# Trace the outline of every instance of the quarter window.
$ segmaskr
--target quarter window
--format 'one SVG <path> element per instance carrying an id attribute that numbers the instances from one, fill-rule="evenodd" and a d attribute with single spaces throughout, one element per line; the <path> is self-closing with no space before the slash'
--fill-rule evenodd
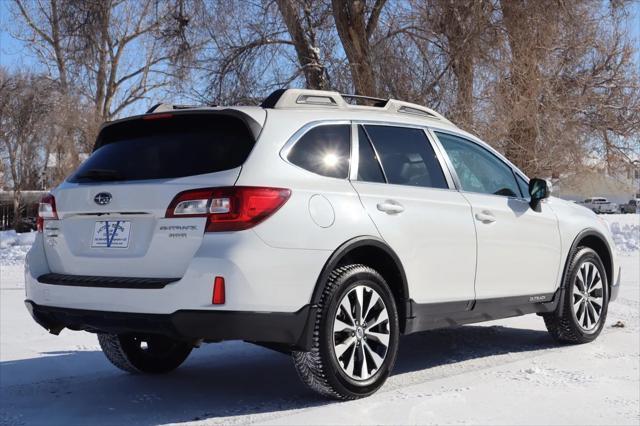
<path id="1" fill-rule="evenodd" d="M 487 150 L 476 144 L 459 137 L 444 133 L 435 132 L 452 162 L 464 191 L 515 197 L 519 197 L 520 191 L 513 172 L 509 166 Z"/>
<path id="2" fill-rule="evenodd" d="M 432 147 L 423 130 L 391 126 L 366 125 L 364 127 L 379 157 L 388 183 L 393 184 L 438 188 L 448 188 L 443 171 Z"/>
<path id="3" fill-rule="evenodd" d="M 292 163 L 307 170 L 323 176 L 346 179 L 348 177 L 350 154 L 350 125 L 322 125 L 313 128 L 300 138 L 289 153 L 287 159 Z"/>
<path id="4" fill-rule="evenodd" d="M 376 154 L 372 147 L 368 137 L 362 126 L 358 126 L 359 161 L 357 180 L 362 181 L 380 183 L 385 183 L 385 178 L 382 171 Z"/>

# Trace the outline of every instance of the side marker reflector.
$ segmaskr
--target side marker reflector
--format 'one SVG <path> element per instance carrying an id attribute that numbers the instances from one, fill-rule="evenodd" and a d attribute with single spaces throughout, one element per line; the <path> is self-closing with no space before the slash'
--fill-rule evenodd
<path id="1" fill-rule="evenodd" d="M 212 300 L 212 304 L 219 305 L 225 304 L 225 281 L 223 277 L 217 276 L 214 280 Z"/>

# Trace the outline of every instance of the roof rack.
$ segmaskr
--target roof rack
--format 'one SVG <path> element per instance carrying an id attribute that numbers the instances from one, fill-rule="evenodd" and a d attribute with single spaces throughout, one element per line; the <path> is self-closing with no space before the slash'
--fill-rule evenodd
<path id="1" fill-rule="evenodd" d="M 372 101 L 374 107 L 382 107 L 386 106 L 386 105 L 389 100 L 390 99 L 385 99 L 374 97 L 350 94 L 341 94 L 339 95 L 343 97 L 342 98 L 358 100 L 363 100 Z"/>
<path id="2" fill-rule="evenodd" d="M 327 108 L 350 109 L 372 108 L 391 113 L 406 114 L 410 114 L 427 118 L 439 120 L 450 123 L 444 116 L 429 108 L 420 105 L 398 100 L 348 94 L 343 94 L 333 91 L 325 91 L 305 89 L 278 89 L 272 93 L 259 105 L 264 108 L 282 109 L 293 108 Z M 346 100 L 361 100 L 370 101 L 373 105 L 353 105 Z"/>
<path id="3" fill-rule="evenodd" d="M 147 114 L 156 112 L 164 112 L 183 109 L 190 109 L 203 107 L 203 105 L 185 105 L 175 104 L 163 103 L 159 103 L 154 105 L 146 111 Z M 214 107 L 218 106 L 213 104 L 211 105 L 205 105 L 210 107 Z"/>

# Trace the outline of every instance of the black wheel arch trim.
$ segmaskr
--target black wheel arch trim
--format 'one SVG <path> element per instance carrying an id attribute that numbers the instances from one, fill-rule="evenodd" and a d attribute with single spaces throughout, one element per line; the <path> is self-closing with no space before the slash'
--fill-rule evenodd
<path id="1" fill-rule="evenodd" d="M 393 261 L 399 273 L 401 281 L 400 283 L 403 297 L 402 302 L 404 306 L 398 307 L 400 312 L 404 312 L 404 318 L 400 318 L 401 322 L 401 329 L 406 319 L 411 316 L 411 312 L 410 297 L 407 280 L 404 268 L 400 259 L 393 249 L 383 240 L 374 236 L 358 236 L 345 242 L 336 249 L 325 263 L 321 272 L 317 280 L 312 294 L 311 305 L 315 307 L 319 302 L 323 291 L 324 285 L 328 278 L 331 272 L 348 253 L 360 247 L 370 246 L 384 251 Z"/>
<path id="2" fill-rule="evenodd" d="M 613 268 L 613 254 L 610 246 L 605 236 L 600 232 L 592 228 L 588 228 L 579 232 L 574 239 L 571 246 L 564 263 L 562 276 L 559 284 L 560 296 L 559 310 L 562 310 L 564 305 L 565 289 L 564 282 L 569 271 L 568 271 L 571 261 L 577 250 L 582 240 L 587 237 L 596 237 L 603 243 L 608 253 L 610 265 L 608 265 L 611 272 L 611 277 L 607 276 L 607 281 L 611 295 L 612 278 L 614 273 Z M 606 269 L 605 259 L 601 259 Z"/>

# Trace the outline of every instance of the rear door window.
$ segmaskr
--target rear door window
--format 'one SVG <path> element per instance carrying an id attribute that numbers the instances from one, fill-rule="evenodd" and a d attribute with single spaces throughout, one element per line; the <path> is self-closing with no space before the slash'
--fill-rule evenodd
<path id="1" fill-rule="evenodd" d="M 287 160 L 293 164 L 312 172 L 324 176 L 345 179 L 348 177 L 351 145 L 350 142 L 350 134 L 351 130 L 349 125 L 321 125 L 311 129 L 300 138 L 295 144 L 287 156 Z"/>
<path id="2" fill-rule="evenodd" d="M 388 183 L 393 184 L 437 188 L 448 188 L 444 174 L 436 155 L 424 131 L 420 129 L 391 126 L 365 125 L 364 127 L 380 159 L 381 164 Z"/>
<path id="3" fill-rule="evenodd" d="M 252 133 L 241 119 L 226 115 L 206 113 L 196 114 L 176 114 L 154 119 L 138 119 L 116 123 L 104 128 L 98 136 L 94 152 L 71 177 L 70 181 L 79 183 L 97 181 L 122 181 L 176 178 L 217 172 L 232 169 L 240 166 L 245 162 L 255 143 Z"/>

